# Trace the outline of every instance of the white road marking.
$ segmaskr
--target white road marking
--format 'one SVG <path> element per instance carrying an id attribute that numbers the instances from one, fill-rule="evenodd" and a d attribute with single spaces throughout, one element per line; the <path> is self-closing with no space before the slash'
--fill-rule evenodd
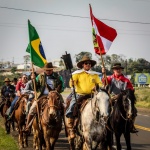
<path id="1" fill-rule="evenodd" d="M 149 115 L 145 115 L 141 114 L 138 113 L 137 115 L 146 117 L 150 117 Z"/>

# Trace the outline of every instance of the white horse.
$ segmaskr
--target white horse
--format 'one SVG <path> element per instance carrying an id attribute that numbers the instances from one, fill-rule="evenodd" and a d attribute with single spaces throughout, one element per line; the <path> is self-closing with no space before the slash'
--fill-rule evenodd
<path id="1" fill-rule="evenodd" d="M 83 149 L 91 150 L 95 150 L 97 147 L 99 143 L 102 150 L 103 148 L 103 150 L 107 149 L 106 138 L 107 131 L 106 126 L 107 121 L 109 114 L 110 107 L 109 96 L 107 92 L 105 90 L 99 89 L 99 90 L 95 92 L 94 96 L 87 104 L 83 110 L 81 114 L 81 126 L 83 133 L 84 142 Z"/>

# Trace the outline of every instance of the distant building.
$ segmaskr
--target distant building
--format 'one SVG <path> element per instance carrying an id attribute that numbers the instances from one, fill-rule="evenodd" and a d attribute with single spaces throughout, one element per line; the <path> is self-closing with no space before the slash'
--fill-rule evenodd
<path id="1" fill-rule="evenodd" d="M 3 62 L 0 62 L 0 69 L 4 69 L 11 68 L 13 64 L 11 63 L 13 62 L 7 61 Z"/>
<path id="2" fill-rule="evenodd" d="M 30 70 L 30 64 L 20 64 L 18 65 L 17 66 L 17 70 Z"/>

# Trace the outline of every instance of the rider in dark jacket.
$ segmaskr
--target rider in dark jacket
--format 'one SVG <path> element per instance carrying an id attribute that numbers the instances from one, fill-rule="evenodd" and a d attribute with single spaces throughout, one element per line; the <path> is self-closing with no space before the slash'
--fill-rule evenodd
<path id="1" fill-rule="evenodd" d="M 9 83 L 11 82 L 9 78 L 5 78 L 4 83 L 5 81 L 5 85 L 2 87 L 1 91 L 2 101 L 0 103 L 0 110 L 1 108 L 1 107 L 3 104 L 6 98 L 10 97 L 10 95 L 15 93 L 15 87 Z"/>

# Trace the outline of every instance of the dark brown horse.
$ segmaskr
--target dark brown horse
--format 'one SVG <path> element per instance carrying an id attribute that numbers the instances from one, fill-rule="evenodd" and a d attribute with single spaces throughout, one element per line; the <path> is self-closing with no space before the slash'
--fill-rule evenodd
<path id="1" fill-rule="evenodd" d="M 42 148 L 42 144 L 41 139 L 43 138 L 45 142 L 46 150 L 54 150 L 54 147 L 57 140 L 59 136 L 59 134 L 62 128 L 62 112 L 63 108 L 60 98 L 61 100 L 61 95 L 56 91 L 50 91 L 47 97 L 47 104 L 46 102 L 44 106 L 40 105 L 44 108 L 40 108 L 41 113 L 40 114 L 40 122 L 41 130 L 39 130 L 39 126 L 37 123 L 37 121 L 34 121 L 33 126 L 34 134 L 37 134 L 35 135 L 34 136 L 34 140 L 36 148 L 37 150 L 39 145 L 40 145 L 40 149 Z M 43 137 L 41 136 L 42 134 L 43 136 Z M 40 143 L 40 144 L 38 143 L 39 141 Z"/>
<path id="2" fill-rule="evenodd" d="M 11 123 L 8 121 L 7 122 L 7 117 L 6 113 L 11 104 L 11 102 L 13 99 L 14 95 L 12 94 L 8 97 L 3 97 L 4 100 L 3 101 L 1 108 L 1 114 L 4 119 L 5 130 L 8 135 L 10 132 L 10 127 Z M 14 131 L 14 122 L 12 122 L 12 125 Z"/>
<path id="3" fill-rule="evenodd" d="M 126 91 L 122 91 L 119 95 L 116 102 L 115 102 L 112 113 L 111 114 L 108 121 L 110 127 L 114 133 L 115 134 L 117 150 L 121 150 L 121 147 L 120 138 L 123 133 L 126 142 L 127 150 L 131 150 L 130 132 L 131 125 L 131 121 L 133 114 L 134 104 L 136 100 L 135 95 L 134 97 L 134 92 L 130 90 L 124 90 Z"/>
<path id="4" fill-rule="evenodd" d="M 27 141 L 27 137 L 26 133 L 23 132 L 24 127 L 25 129 L 25 124 L 26 112 L 25 114 L 26 108 L 28 97 L 28 95 L 24 94 L 18 99 L 18 101 L 16 103 L 14 113 L 12 118 L 17 124 L 19 136 L 18 138 L 19 146 L 20 148 L 27 147 L 28 145 Z"/>

